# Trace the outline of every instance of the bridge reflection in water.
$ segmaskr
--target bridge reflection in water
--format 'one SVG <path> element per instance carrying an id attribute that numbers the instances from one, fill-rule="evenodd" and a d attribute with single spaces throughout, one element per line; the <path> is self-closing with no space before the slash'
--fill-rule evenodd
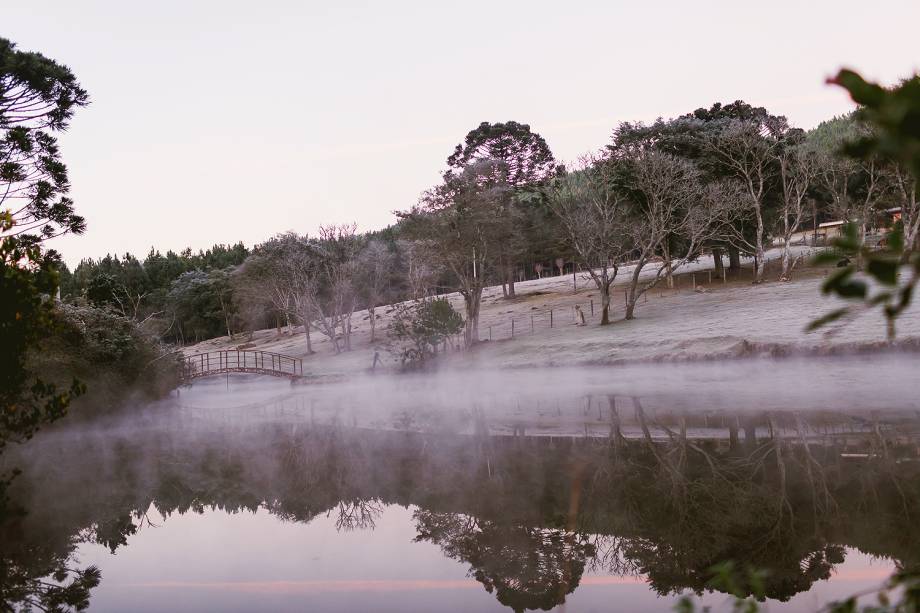
<path id="1" fill-rule="evenodd" d="M 248 350 L 226 350 L 189 355 L 184 357 L 180 378 L 183 383 L 199 378 L 215 375 L 231 373 L 244 373 L 261 374 L 279 377 L 299 378 L 303 376 L 303 365 L 301 359 L 281 354 L 269 352 Z"/>

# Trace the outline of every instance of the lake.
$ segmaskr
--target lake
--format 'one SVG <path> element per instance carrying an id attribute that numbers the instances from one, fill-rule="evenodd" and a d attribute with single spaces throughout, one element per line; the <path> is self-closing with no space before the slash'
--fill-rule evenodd
<path id="1" fill-rule="evenodd" d="M 126 418 L 121 416 L 52 428 L 3 457 L 3 469 L 23 469 L 10 488 L 3 533 L 4 594 L 42 593 L 36 581 L 58 569 L 100 568 L 102 581 L 88 592 L 90 611 L 334 611 L 671 610 L 682 595 L 692 595 L 697 603 L 727 609 L 726 576 L 745 594 L 762 592 L 770 611 L 813 611 L 828 602 L 880 585 L 897 568 L 920 564 L 920 463 L 918 459 L 920 420 L 914 407 L 773 409 L 727 408 L 706 395 L 706 406 L 670 408 L 666 397 L 623 395 L 620 389 L 517 388 L 512 407 L 494 394 L 446 417 L 440 405 L 470 400 L 447 392 L 426 405 L 406 396 L 371 406 L 363 393 L 351 404 L 329 390 L 241 378 L 208 382 Z M 714 567 L 730 561 L 735 565 L 713 584 Z"/>

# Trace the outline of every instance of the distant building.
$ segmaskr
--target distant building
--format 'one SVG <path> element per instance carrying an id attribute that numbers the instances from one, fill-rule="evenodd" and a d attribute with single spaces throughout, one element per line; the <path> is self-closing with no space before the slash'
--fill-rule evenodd
<path id="1" fill-rule="evenodd" d="M 841 220 L 839 221 L 832 221 L 821 223 L 818 226 L 816 233 L 816 238 L 822 239 L 826 241 L 830 238 L 840 236 L 843 226 L 847 223 Z"/>

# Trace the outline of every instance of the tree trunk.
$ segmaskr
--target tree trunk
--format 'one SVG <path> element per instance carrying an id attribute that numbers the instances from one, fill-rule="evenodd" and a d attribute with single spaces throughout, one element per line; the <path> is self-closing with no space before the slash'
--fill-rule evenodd
<path id="1" fill-rule="evenodd" d="M 620 450 L 623 437 L 621 427 L 621 422 L 616 403 L 616 396 L 612 394 L 608 394 L 608 399 L 610 415 L 610 439 L 613 441 L 614 453 L 616 456 Z"/>
<path id="2" fill-rule="evenodd" d="M 370 318 L 370 341 L 371 343 L 375 342 L 375 307 L 370 307 L 368 310 Z"/>
<path id="3" fill-rule="evenodd" d="M 718 248 L 713 248 L 712 253 L 715 269 L 716 276 L 721 277 L 723 273 L 724 267 L 722 249 Z"/>
<path id="4" fill-rule="evenodd" d="M 920 248 L 920 212 L 917 212 L 908 224 L 904 224 L 904 249 L 901 256 L 901 263 L 906 264 L 909 260 L 912 254 Z"/>
<path id="5" fill-rule="evenodd" d="M 812 246 L 817 246 L 818 229 L 816 200 L 811 198 L 811 202 L 813 229 L 813 233 Z"/>
<path id="6" fill-rule="evenodd" d="M 506 273 L 507 285 L 508 289 L 506 297 L 510 299 L 516 297 L 515 288 L 515 282 L 513 274 L 514 270 L 514 265 L 506 265 Z"/>
<path id="7" fill-rule="evenodd" d="M 481 299 L 482 289 L 480 288 L 464 295 L 464 299 L 467 318 L 464 333 L 466 346 L 470 347 L 474 344 L 479 342 L 479 331 L 478 327 L 479 321 L 479 314 Z"/>
<path id="8" fill-rule="evenodd" d="M 307 349 L 307 354 L 310 355 L 314 353 L 312 349 L 312 343 L 309 323 L 305 321 L 304 327 L 305 329 L 305 333 Z"/>
<path id="9" fill-rule="evenodd" d="M 790 247 L 791 237 L 787 234 L 784 238 L 784 242 L 782 260 L 782 270 L 780 278 L 781 281 L 789 281 L 791 266 Z"/>
<path id="10" fill-rule="evenodd" d="M 600 325 L 608 325 L 610 322 L 609 318 L 610 296 L 610 290 L 609 285 L 600 289 L 601 297 L 602 309 Z"/>
<path id="11" fill-rule="evenodd" d="M 351 321 L 352 313 L 349 313 L 347 316 L 343 317 L 342 322 L 343 341 L 344 351 L 351 351 Z"/>
<path id="12" fill-rule="evenodd" d="M 756 424 L 753 418 L 749 417 L 744 421 L 743 428 L 745 434 L 744 439 L 745 447 L 750 451 L 755 450 L 757 445 L 756 430 Z"/>
<path id="13" fill-rule="evenodd" d="M 756 209 L 757 228 L 756 245 L 755 270 L 755 275 L 754 284 L 760 284 L 763 280 L 763 273 L 765 261 L 764 234 L 764 225 L 762 213 L 759 206 Z"/>
<path id="14" fill-rule="evenodd" d="M 670 290 L 674 288 L 674 280 L 672 271 L 672 267 L 670 249 L 666 240 L 663 244 L 663 255 L 666 273 L 666 278 L 667 286 Z"/>
<path id="15" fill-rule="evenodd" d="M 736 272 L 740 270 L 741 266 L 740 253 L 737 247 L 731 246 L 728 247 L 729 263 L 729 271 Z"/>
<path id="16" fill-rule="evenodd" d="M 225 319 L 225 323 L 228 334 L 229 339 L 233 341 L 233 334 L 231 328 L 228 309 L 226 307 L 222 296 L 219 296 L 219 303 Z M 136 308 L 135 310 L 135 320 L 136 318 Z"/>
<path id="17" fill-rule="evenodd" d="M 857 252 L 856 259 L 856 271 L 862 271 L 864 263 L 863 261 L 862 248 L 865 244 L 867 229 L 867 224 L 864 217 L 860 220 L 859 227 L 858 243 L 860 248 Z"/>
<path id="18" fill-rule="evenodd" d="M 341 353 L 341 348 L 336 332 L 338 325 L 334 318 L 327 318 L 326 314 L 319 310 L 316 321 L 318 324 L 318 330 L 330 339 L 336 354 Z"/>
<path id="19" fill-rule="evenodd" d="M 630 320 L 634 319 L 634 312 L 637 300 L 637 291 L 640 273 L 645 262 L 641 258 L 635 265 L 627 295 L 625 314 L 625 319 Z"/>
<path id="20" fill-rule="evenodd" d="M 902 222 L 904 238 L 904 248 L 900 257 L 901 264 L 906 264 L 909 260 L 912 254 L 917 251 L 920 246 L 920 209 L 917 202 L 917 194 L 912 191 L 905 195 L 904 203 L 902 206 Z"/>

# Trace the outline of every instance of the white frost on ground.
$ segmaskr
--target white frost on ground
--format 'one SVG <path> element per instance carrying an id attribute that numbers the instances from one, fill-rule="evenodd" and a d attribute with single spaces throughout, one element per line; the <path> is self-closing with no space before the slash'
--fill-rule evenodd
<path id="1" fill-rule="evenodd" d="M 517 299 L 504 301 L 500 287 L 489 287 L 484 293 L 480 323 L 480 337 L 487 340 L 491 329 L 493 341 L 482 343 L 472 351 L 452 353 L 447 362 L 455 366 L 483 367 L 571 366 L 581 364 L 620 364 L 638 361 L 711 359 L 763 353 L 792 353 L 829 352 L 851 344 L 884 343 L 885 323 L 878 309 L 848 324 L 832 337 L 820 332 L 805 334 L 806 324 L 842 304 L 838 299 L 821 297 L 819 287 L 827 270 L 802 269 L 791 283 L 777 282 L 779 249 L 769 252 L 768 282 L 758 286 L 750 285 L 751 268 L 743 269 L 741 278 L 724 284 L 711 276 L 712 260 L 707 256 L 681 269 L 676 290 L 667 290 L 661 282 L 637 308 L 635 320 L 623 321 L 623 292 L 630 267 L 622 267 L 613 290 L 613 325 L 599 327 L 599 296 L 591 281 L 578 277 L 578 293 L 572 293 L 572 276 L 552 277 L 516 283 Z M 279 336 L 275 329 L 257 331 L 250 342 L 247 337 L 213 339 L 185 349 L 186 354 L 251 345 L 255 349 L 304 357 L 304 371 L 317 375 L 336 374 L 351 375 L 369 370 L 377 346 L 388 370 L 399 363 L 382 348 L 382 342 L 370 343 L 367 311 L 354 315 L 353 350 L 336 355 L 327 339 L 317 333 L 313 334 L 315 354 L 307 357 L 303 328 Z M 898 340 L 920 339 L 920 308 L 916 304 L 898 320 Z M 379 307 L 378 338 L 383 337 L 389 322 L 388 307 Z M 580 303 L 588 319 L 588 326 L 574 326 L 573 306 Z M 462 313 L 462 300 L 456 293 L 447 296 Z M 701 294 L 690 289 L 694 282 L 707 290 Z M 512 318 L 515 322 L 515 337 L 509 340 Z M 594 300 L 595 318 L 590 317 L 590 300 Z M 642 273 L 645 278 L 654 274 L 651 266 Z M 549 329 L 549 310 L 553 311 L 553 328 Z M 798 246 L 797 253 L 805 255 L 809 249 Z"/>

